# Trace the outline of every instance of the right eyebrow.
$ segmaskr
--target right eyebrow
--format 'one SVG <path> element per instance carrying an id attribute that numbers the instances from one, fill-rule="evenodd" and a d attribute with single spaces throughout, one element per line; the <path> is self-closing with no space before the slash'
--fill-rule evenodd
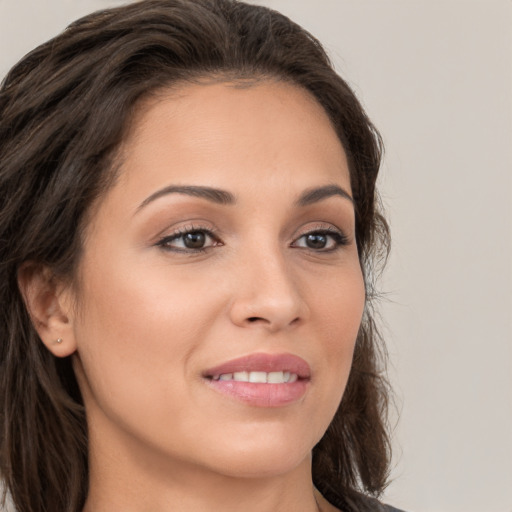
<path id="1" fill-rule="evenodd" d="M 339 186 L 335 184 L 331 184 L 325 186 L 309 189 L 304 192 L 300 197 L 297 202 L 298 206 L 307 206 L 311 204 L 315 203 L 333 196 L 339 196 L 343 198 L 348 200 L 353 203 L 354 201 L 350 194 L 345 190 Z"/>
<path id="2" fill-rule="evenodd" d="M 182 194 L 202 198 L 217 204 L 226 205 L 230 205 L 235 203 L 235 199 L 234 195 L 227 191 L 223 190 L 204 186 L 184 185 L 171 185 L 158 190 L 145 199 L 137 208 L 137 212 L 139 211 L 150 203 L 168 194 Z"/>

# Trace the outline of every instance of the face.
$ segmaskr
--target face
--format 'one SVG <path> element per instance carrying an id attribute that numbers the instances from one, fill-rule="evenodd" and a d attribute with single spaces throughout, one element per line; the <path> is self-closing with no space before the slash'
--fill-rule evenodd
<path id="1" fill-rule="evenodd" d="M 306 91 L 281 82 L 264 82 L 244 88 L 230 84 L 189 85 L 147 102 L 142 106 L 122 149 L 120 177 L 95 208 L 86 233 L 72 326 L 75 346 L 74 363 L 86 406 L 92 447 L 156 459 L 166 464 L 193 467 L 228 475 L 268 475 L 285 473 L 309 458 L 310 451 L 322 436 L 337 409 L 347 380 L 364 303 L 364 287 L 355 241 L 353 208 L 346 155 L 324 111 Z"/>

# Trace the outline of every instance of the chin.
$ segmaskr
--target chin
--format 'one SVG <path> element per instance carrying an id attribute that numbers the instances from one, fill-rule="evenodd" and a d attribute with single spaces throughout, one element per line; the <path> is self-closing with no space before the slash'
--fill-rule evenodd
<path id="1" fill-rule="evenodd" d="M 215 446 L 209 450 L 209 460 L 213 463 L 215 471 L 226 476 L 240 478 L 268 478 L 287 474 L 293 471 L 303 464 L 310 464 L 312 447 L 318 442 L 323 432 L 316 435 L 309 434 L 297 435 L 286 430 L 277 433 L 275 429 L 262 428 L 248 438 L 230 436 L 222 442 L 217 441 L 209 446 Z"/>
<path id="2" fill-rule="evenodd" d="M 269 458 L 262 454 L 255 456 L 248 454 L 242 457 L 236 457 L 228 456 L 225 460 L 219 461 L 219 464 L 214 468 L 216 473 L 221 474 L 227 477 L 238 478 L 257 479 L 274 478 L 289 474 L 305 463 L 309 464 L 311 459 L 310 452 L 303 454 L 287 454 L 280 457 L 273 457 Z"/>

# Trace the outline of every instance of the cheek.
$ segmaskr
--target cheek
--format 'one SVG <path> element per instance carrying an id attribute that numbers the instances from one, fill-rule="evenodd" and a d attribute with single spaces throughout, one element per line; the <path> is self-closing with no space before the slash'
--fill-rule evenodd
<path id="1" fill-rule="evenodd" d="M 365 304 L 365 288 L 361 270 L 358 264 L 331 283 L 322 294 L 318 294 L 314 302 L 316 320 L 312 327 L 323 343 L 328 371 L 330 389 L 339 390 L 339 393 L 329 393 L 334 402 L 341 400 L 341 396 L 346 384 L 350 370 L 356 341 L 360 326 Z"/>
<path id="2" fill-rule="evenodd" d="M 104 418 L 128 431 L 136 431 L 140 437 L 157 439 L 172 435 L 170 418 L 183 418 L 194 398 L 188 385 L 191 369 L 190 361 L 201 342 L 205 331 L 217 316 L 216 302 L 208 289 L 200 293 L 189 283 L 174 279 L 171 287 L 161 271 L 145 267 L 135 276 L 125 279 L 131 275 L 119 267 L 106 272 L 89 273 L 83 296 L 83 314 L 76 326 L 78 353 L 75 367 L 92 427 L 105 431 Z"/>
<path id="3" fill-rule="evenodd" d="M 330 278 L 322 289 L 317 291 L 313 303 L 315 310 L 314 316 L 318 319 L 317 329 L 331 340 L 334 350 L 337 346 L 341 350 L 348 345 L 354 344 L 361 321 L 365 303 L 365 289 L 363 277 L 359 264 L 354 262 L 353 264 L 344 269 L 336 276 Z"/>
<path id="4" fill-rule="evenodd" d="M 84 378 L 98 401 L 115 393 L 118 398 L 140 395 L 145 390 L 154 389 L 155 400 L 160 390 L 168 388 L 172 376 L 175 386 L 179 385 L 188 369 L 187 362 L 201 341 L 201 335 L 217 315 L 216 303 L 209 290 L 196 291 L 192 283 L 177 279 L 166 279 L 163 269 L 139 265 L 137 273 L 131 272 L 121 263 L 115 267 L 90 266 L 84 269 L 84 287 L 81 299 L 81 314 L 75 326 L 75 335 Z"/>
<path id="5" fill-rule="evenodd" d="M 89 331 L 97 330 L 98 335 L 111 338 L 113 344 L 118 339 L 124 346 L 132 340 L 139 347 L 156 347 L 161 343 L 169 348 L 169 342 L 176 339 L 176 334 L 185 338 L 192 337 L 201 327 L 200 322 L 208 319 L 208 308 L 215 309 L 214 293 L 199 280 L 180 278 L 180 272 L 174 272 L 164 264 L 152 265 L 139 260 L 122 262 L 114 266 L 101 265 L 85 270 L 83 279 L 85 283 L 83 307 L 85 313 L 82 324 Z M 205 315 L 197 315 L 204 310 Z"/>

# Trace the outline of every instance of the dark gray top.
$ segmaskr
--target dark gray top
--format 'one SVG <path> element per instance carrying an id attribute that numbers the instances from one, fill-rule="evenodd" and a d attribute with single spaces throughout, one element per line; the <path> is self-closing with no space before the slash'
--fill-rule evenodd
<path id="1" fill-rule="evenodd" d="M 341 502 L 333 496 L 325 497 L 336 507 L 343 512 L 406 512 L 389 505 L 383 504 L 379 501 L 377 499 L 359 494 L 345 500 L 345 502 Z"/>

